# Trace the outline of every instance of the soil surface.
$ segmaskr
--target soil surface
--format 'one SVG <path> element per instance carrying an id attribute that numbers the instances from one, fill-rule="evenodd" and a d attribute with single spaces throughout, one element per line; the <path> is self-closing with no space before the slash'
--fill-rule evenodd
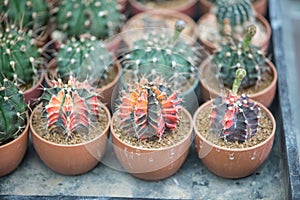
<path id="1" fill-rule="evenodd" d="M 210 131 L 211 124 L 211 120 L 209 119 L 212 109 L 208 108 L 202 112 L 197 116 L 196 121 L 196 126 L 199 133 L 203 136 L 209 141 L 219 146 L 227 148 L 246 148 L 254 146 L 259 144 L 269 138 L 272 132 L 273 126 L 272 122 L 262 110 L 260 111 L 259 126 L 256 135 L 252 137 L 247 141 L 243 143 L 224 141 L 223 139 L 219 138 Z"/>
<path id="2" fill-rule="evenodd" d="M 168 1 L 154 2 L 148 1 L 145 3 L 141 3 L 143 4 L 147 7 L 153 9 L 170 9 L 174 8 L 179 7 L 195 0 L 171 0 L 173 1 Z"/>
<path id="3" fill-rule="evenodd" d="M 56 132 L 54 133 L 49 133 L 47 129 L 47 119 L 45 115 L 45 112 L 43 112 L 43 108 L 42 106 L 38 106 L 36 111 L 35 114 L 32 119 L 33 119 L 32 123 L 37 134 L 41 136 L 43 138 L 51 142 L 59 144 L 67 145 L 71 145 L 78 144 L 90 141 L 97 137 L 98 136 L 103 133 L 108 124 L 108 117 L 105 111 L 106 110 L 101 109 L 100 112 L 99 119 L 98 117 L 98 122 L 93 123 L 90 127 L 89 132 L 88 134 L 84 133 L 73 133 L 72 137 L 69 139 L 66 138 L 68 137 L 64 134 Z"/>
<path id="4" fill-rule="evenodd" d="M 119 119 L 116 117 L 114 117 L 113 125 L 114 124 L 113 128 L 116 134 L 116 136 L 126 143 L 133 146 L 142 148 L 151 149 L 167 148 L 176 144 L 180 142 L 185 138 L 186 138 L 189 132 L 190 128 L 191 128 L 189 119 L 184 112 L 180 112 L 180 120 L 178 126 L 172 131 L 166 131 L 164 135 L 161 139 L 153 140 L 143 139 L 145 140 L 138 140 L 137 138 L 127 135 L 125 131 L 124 131 L 115 125 L 118 124 Z"/>

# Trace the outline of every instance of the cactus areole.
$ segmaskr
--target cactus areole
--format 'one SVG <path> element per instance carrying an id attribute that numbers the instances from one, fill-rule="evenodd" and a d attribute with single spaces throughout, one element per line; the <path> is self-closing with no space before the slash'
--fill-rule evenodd
<path id="1" fill-rule="evenodd" d="M 237 96 L 237 92 L 240 85 L 243 79 L 246 75 L 246 71 L 243 69 L 238 69 L 236 73 L 236 77 L 232 89 L 226 97 L 217 97 L 213 102 L 213 108 L 212 112 L 210 116 L 212 128 L 212 132 L 218 136 L 226 141 L 235 142 L 233 141 L 244 142 L 248 140 L 256 134 L 258 126 L 259 111 L 260 109 L 255 102 L 250 101 L 248 96 L 245 95 Z"/>
<path id="2" fill-rule="evenodd" d="M 166 132 L 166 130 L 174 130 L 179 122 L 179 117 L 178 113 L 181 109 L 181 100 L 176 92 L 172 91 L 161 79 L 157 79 L 152 82 L 149 81 L 145 78 L 141 78 L 139 82 L 129 86 L 127 90 L 122 91 L 121 96 L 121 103 L 118 108 L 118 116 L 120 120 L 120 127 L 128 134 L 141 140 L 146 139 L 161 139 Z"/>

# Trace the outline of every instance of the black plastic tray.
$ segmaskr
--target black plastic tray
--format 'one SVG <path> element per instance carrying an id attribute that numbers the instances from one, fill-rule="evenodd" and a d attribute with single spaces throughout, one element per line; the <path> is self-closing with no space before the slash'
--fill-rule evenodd
<path id="1" fill-rule="evenodd" d="M 285 79 L 286 68 L 282 40 L 282 33 L 281 14 L 279 4 L 276 0 L 269 0 L 269 6 L 270 20 L 273 31 L 273 36 L 271 44 L 270 52 L 274 54 L 273 61 L 277 67 L 279 76 L 277 94 L 275 100 L 270 108 L 276 119 L 277 123 L 277 129 L 273 148 L 269 157 L 265 163 L 252 175 L 243 179 L 229 180 L 218 177 L 210 173 L 202 164 L 198 158 L 194 145 L 192 145 L 188 158 L 180 170 L 173 176 L 165 180 L 156 182 L 150 182 L 139 180 L 124 172 L 116 170 L 101 164 L 91 171 L 85 174 L 77 176 L 63 176 L 56 173 L 47 168 L 38 157 L 31 143 L 30 143 L 25 157 L 18 169 L 11 174 L 0 179 L 0 199 L 112 199 L 139 198 L 162 199 L 274 199 L 292 199 L 300 197 L 300 187 L 299 164 L 298 153 L 296 141 L 296 134 L 293 128 L 294 122 L 291 116 L 291 104 L 287 94 L 288 80 Z"/>

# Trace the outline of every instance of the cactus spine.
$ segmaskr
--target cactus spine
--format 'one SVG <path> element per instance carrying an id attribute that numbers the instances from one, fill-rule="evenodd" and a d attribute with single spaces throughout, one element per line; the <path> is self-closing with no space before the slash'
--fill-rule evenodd
<path id="1" fill-rule="evenodd" d="M 218 96 L 213 102 L 213 108 L 212 112 L 210 116 L 212 128 L 213 133 L 226 141 L 230 141 L 232 142 L 236 141 L 240 142 L 244 142 L 248 140 L 257 133 L 259 113 L 260 108 L 256 104 L 255 102 L 250 101 L 248 96 L 244 95 L 238 97 L 237 94 L 238 89 L 243 79 L 246 75 L 246 71 L 243 69 L 238 69 L 236 72 L 236 77 L 232 89 L 226 97 Z"/>
<path id="2" fill-rule="evenodd" d="M 141 78 L 139 82 L 129 86 L 128 89 L 121 92 L 121 103 L 117 111 L 120 122 L 120 127 L 128 134 L 141 140 L 146 139 L 162 138 L 166 130 L 171 130 L 175 129 L 179 121 L 178 113 L 181 109 L 181 100 L 175 92 L 160 79 L 153 80 L 153 82 L 149 82 L 146 78 Z"/>
<path id="3" fill-rule="evenodd" d="M 25 102 L 23 94 L 15 84 L 7 79 L 0 80 L 0 145 L 4 144 L 16 138 L 25 129 L 26 125 L 27 117 L 26 118 L 27 105 Z"/>
<path id="4" fill-rule="evenodd" d="M 46 111 L 47 117 L 47 124 L 48 132 L 51 133 L 63 134 L 66 135 L 66 140 L 70 139 L 73 133 L 79 132 L 89 133 L 89 127 L 93 126 L 93 123 L 98 122 L 98 117 L 101 106 L 100 102 L 96 93 L 93 92 L 93 88 L 86 82 L 78 82 L 74 77 L 70 77 L 68 83 L 64 84 L 61 80 L 53 81 L 54 86 L 53 88 L 45 89 L 43 94 L 40 99 L 44 106 Z"/>

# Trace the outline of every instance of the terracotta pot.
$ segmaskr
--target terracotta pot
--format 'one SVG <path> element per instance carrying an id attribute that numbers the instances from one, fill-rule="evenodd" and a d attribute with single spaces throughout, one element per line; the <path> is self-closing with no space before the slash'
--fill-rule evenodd
<path id="1" fill-rule="evenodd" d="M 128 4 L 128 0 L 117 0 L 118 4 L 120 7 L 120 11 L 124 14 L 128 13 L 127 12 Z"/>
<path id="2" fill-rule="evenodd" d="M 266 13 L 268 5 L 268 0 L 259 0 L 253 3 L 252 4 L 255 11 L 260 14 L 264 16 L 266 15 Z M 214 5 L 210 2 L 207 0 L 199 0 L 200 8 L 202 14 L 205 14 L 209 12 Z"/>
<path id="3" fill-rule="evenodd" d="M 197 38 L 195 31 L 197 26 L 193 19 L 186 15 L 173 10 L 150 10 L 145 12 L 137 14 L 128 20 L 125 24 L 122 29 L 122 37 L 124 41 L 127 46 L 132 47 L 132 43 L 137 40 L 143 37 L 144 33 L 144 28 L 159 28 L 157 29 L 166 28 L 160 25 L 154 24 L 145 24 L 145 19 L 154 21 L 162 21 L 166 24 L 168 29 L 173 30 L 177 20 L 184 20 L 186 23 L 186 28 L 182 32 L 181 36 L 185 39 L 190 43 L 194 43 Z"/>
<path id="4" fill-rule="evenodd" d="M 108 106 L 108 107 L 111 111 L 112 98 L 112 95 L 116 86 L 118 83 L 121 76 L 122 70 L 122 68 L 118 60 L 114 58 L 113 60 L 115 60 L 114 70 L 116 71 L 116 76 L 113 81 L 104 86 L 104 87 L 95 89 L 97 90 L 95 91 L 100 94 L 101 98 L 101 102 Z M 53 85 L 51 82 L 51 77 L 55 76 L 55 70 L 57 67 L 57 61 L 55 58 L 51 60 L 48 65 L 48 72 L 45 77 L 46 85 L 47 83 L 48 87 L 53 87 Z"/>
<path id="5" fill-rule="evenodd" d="M 65 175 L 76 175 L 85 173 L 94 168 L 101 160 L 105 153 L 109 135 L 109 126 L 111 118 L 110 113 L 107 108 L 103 106 L 108 118 L 108 123 L 106 126 L 105 130 L 92 140 L 84 143 L 73 145 L 65 145 L 53 143 L 46 140 L 36 133 L 35 128 L 32 122 L 33 117 L 35 114 L 38 107 L 34 109 L 31 115 L 30 120 L 30 127 L 32 142 L 36 151 L 40 158 L 49 168 L 58 173 Z"/>
<path id="6" fill-rule="evenodd" d="M 261 104 L 257 103 L 258 106 L 266 113 L 268 118 L 272 121 L 273 129 L 271 135 L 263 142 L 255 146 L 247 148 L 237 149 L 221 147 L 216 145 L 209 141 L 205 138 L 199 132 L 196 124 L 197 116 L 206 109 L 212 106 L 212 102 L 208 101 L 201 106 L 196 112 L 193 119 L 193 123 L 195 134 L 195 142 L 197 150 L 198 156 L 206 167 L 210 171 L 218 176 L 226 178 L 240 178 L 245 177 L 251 174 L 260 167 L 262 163 L 266 160 L 272 148 L 276 127 L 276 123 L 274 118 L 268 109 Z"/>
<path id="7" fill-rule="evenodd" d="M 209 24 L 209 26 L 215 28 L 213 29 L 218 30 L 219 28 L 215 15 L 211 13 L 207 13 L 200 18 L 197 23 L 198 25 L 197 29 L 195 29 L 199 40 L 200 42 L 209 53 L 214 53 L 219 47 L 218 41 L 211 42 L 206 40 L 203 36 L 203 30 L 199 28 L 202 27 L 204 23 L 205 24 Z M 266 32 L 261 34 L 265 36 L 264 37 L 260 37 L 257 33 L 253 38 L 251 43 L 254 45 L 259 46 L 260 48 L 263 52 L 267 52 L 271 36 L 271 28 L 269 23 L 262 15 L 258 14 L 256 16 L 256 20 L 262 24 L 265 29 Z"/>
<path id="8" fill-rule="evenodd" d="M 175 5 L 171 7 L 172 6 L 168 6 L 168 9 L 177 11 L 187 15 L 193 18 L 194 17 L 196 17 L 197 9 L 197 0 L 188 0 L 183 4 Z M 136 14 L 150 10 L 155 10 L 162 9 L 164 8 L 152 8 L 145 5 L 136 1 L 137 0 L 128 0 L 129 4 L 130 11 L 131 15 L 136 15 Z"/>
<path id="9" fill-rule="evenodd" d="M 10 142 L 1 146 L 0 147 L 0 177 L 4 176 L 10 173 L 16 169 L 21 162 L 22 161 L 27 149 L 28 140 L 29 120 L 29 116 L 27 112 L 27 124 L 23 132 L 17 138 Z"/>
<path id="10" fill-rule="evenodd" d="M 264 106 L 269 107 L 273 101 L 273 100 L 275 96 L 277 85 L 277 77 L 278 79 L 277 71 L 273 63 L 269 60 L 267 60 L 267 65 L 270 69 L 273 79 L 270 85 L 261 91 L 257 93 L 251 94 L 249 94 L 249 97 L 254 100 L 263 104 Z M 210 87 L 207 83 L 206 79 L 207 75 L 205 71 L 211 64 L 210 58 L 208 58 L 202 62 L 199 68 L 200 86 L 201 84 L 202 97 L 204 101 L 209 100 L 216 97 L 220 95 L 220 91 L 219 91 L 215 88 Z"/>
<path id="11" fill-rule="evenodd" d="M 122 165 L 126 170 L 134 176 L 141 179 L 154 181 L 155 180 L 161 180 L 169 177 L 176 173 L 181 166 L 184 162 L 189 152 L 189 148 L 192 141 L 192 120 L 191 116 L 186 109 L 183 109 L 187 121 L 191 120 L 191 121 L 187 136 L 180 142 L 172 146 L 160 149 L 150 149 L 139 147 L 135 147 L 128 144 L 121 140 L 116 134 L 113 127 L 115 126 L 114 122 L 115 116 L 114 114 L 111 125 L 112 139 L 115 154 Z"/>
<path id="12" fill-rule="evenodd" d="M 45 72 L 42 72 L 40 76 L 40 78 L 38 82 L 33 86 L 29 89 L 25 91 L 24 92 L 25 103 L 29 103 L 30 107 L 33 107 L 38 98 L 40 97 L 43 91 L 43 81 L 45 77 Z"/>

